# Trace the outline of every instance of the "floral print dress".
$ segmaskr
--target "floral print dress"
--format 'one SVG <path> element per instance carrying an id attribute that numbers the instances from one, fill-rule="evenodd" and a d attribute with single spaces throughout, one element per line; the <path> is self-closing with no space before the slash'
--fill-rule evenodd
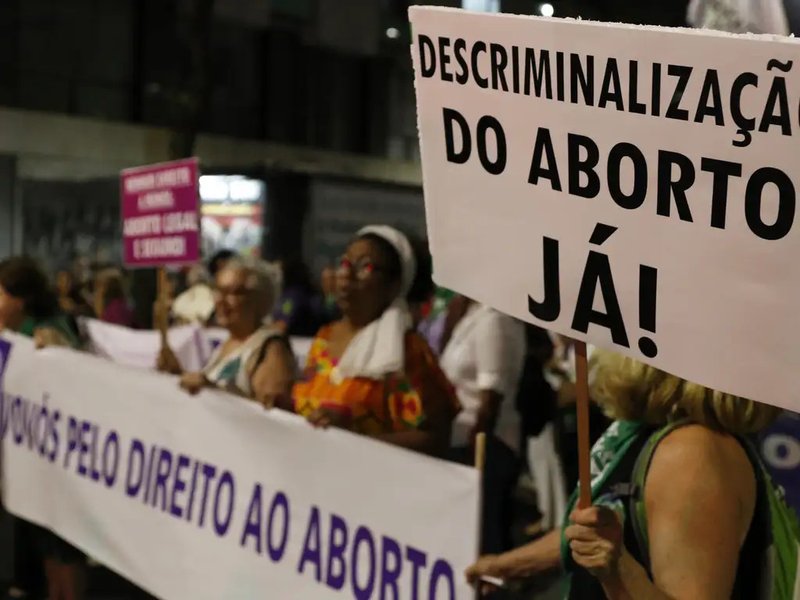
<path id="1" fill-rule="evenodd" d="M 293 395 L 295 412 L 306 417 L 317 409 L 322 408 L 343 413 L 350 424 L 351 430 L 364 435 L 373 435 L 431 427 L 443 421 L 451 422 L 460 409 L 453 388 L 439 367 L 436 357 L 422 337 L 414 332 L 407 333 L 405 341 L 405 369 L 403 373 L 388 374 L 383 380 L 363 378 L 341 378 L 336 367 L 338 361 L 332 357 L 328 350 L 331 328 L 326 326 L 318 334 L 311 347 L 303 379 L 294 386 Z"/>

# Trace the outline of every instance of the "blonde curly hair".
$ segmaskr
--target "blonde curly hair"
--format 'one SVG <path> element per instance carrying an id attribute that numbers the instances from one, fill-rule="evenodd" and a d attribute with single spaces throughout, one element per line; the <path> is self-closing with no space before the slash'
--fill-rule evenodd
<path id="1" fill-rule="evenodd" d="M 686 419 L 718 431 L 739 435 L 755 433 L 767 427 L 782 411 L 778 408 L 717 391 L 692 383 L 630 358 L 606 350 L 597 350 L 592 356 L 593 381 L 592 388 L 592 397 L 612 419 L 638 421 L 657 426 L 676 420 Z"/>

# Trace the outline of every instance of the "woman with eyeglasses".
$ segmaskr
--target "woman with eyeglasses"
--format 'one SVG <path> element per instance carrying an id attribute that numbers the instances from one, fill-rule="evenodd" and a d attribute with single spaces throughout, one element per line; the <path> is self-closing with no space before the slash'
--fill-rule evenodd
<path id="1" fill-rule="evenodd" d="M 293 390 L 294 411 L 304 416 L 314 425 L 320 427 L 336 426 L 417 451 L 438 455 L 446 449 L 452 422 L 460 407 L 451 386 L 437 364 L 435 356 L 422 337 L 412 330 L 412 320 L 408 304 L 418 302 L 430 295 L 432 288 L 429 257 L 413 245 L 404 234 L 388 226 L 371 226 L 360 230 L 339 263 L 336 280 L 336 296 L 343 318 L 320 330 L 311 348 L 303 381 L 296 384 Z"/>
<path id="2" fill-rule="evenodd" d="M 205 387 L 215 387 L 258 402 L 269 407 L 289 394 L 295 373 L 295 360 L 288 341 L 278 328 L 267 321 L 279 292 L 279 275 L 276 268 L 256 259 L 237 257 L 228 261 L 217 274 L 213 291 L 217 324 L 229 331 L 229 338 L 218 348 L 202 371 L 181 374 L 180 386 L 193 395 Z M 159 369 L 175 372 L 168 367 L 178 362 L 166 350 L 159 359 Z"/>

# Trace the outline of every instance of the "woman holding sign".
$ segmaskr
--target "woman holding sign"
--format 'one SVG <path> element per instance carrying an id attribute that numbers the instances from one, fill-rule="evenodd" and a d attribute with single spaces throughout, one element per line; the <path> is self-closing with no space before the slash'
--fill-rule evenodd
<path id="1" fill-rule="evenodd" d="M 57 295 L 50 285 L 47 277 L 34 260 L 24 257 L 15 257 L 0 262 L 0 331 L 7 329 L 35 339 L 37 347 L 54 346 L 66 346 L 77 347 L 79 342 L 67 318 L 61 314 Z M 48 598 L 79 600 L 85 593 L 86 558 L 84 554 L 51 532 L 15 518 L 16 561 L 24 561 L 24 544 L 32 540 L 38 548 L 39 556 L 43 555 L 48 585 Z"/>
<path id="2" fill-rule="evenodd" d="M 593 395 L 616 420 L 592 449 L 593 508 L 573 511 L 561 532 L 553 532 L 529 545 L 501 555 L 483 557 L 466 572 L 469 580 L 528 578 L 563 565 L 570 575 L 569 598 L 584 600 L 642 598 L 761 599 L 765 589 L 772 589 L 771 598 L 790 598 L 795 585 L 797 528 L 745 436 L 766 427 L 780 410 L 704 388 L 620 355 L 599 350 L 593 357 L 595 376 Z"/>
<path id="3" fill-rule="evenodd" d="M 337 273 L 337 297 L 343 318 L 318 333 L 310 351 L 304 379 L 293 390 L 294 410 L 319 427 L 337 426 L 408 448 L 429 453 L 441 453 L 447 448 L 452 420 L 460 408 L 452 388 L 437 364 L 434 354 L 420 335 L 412 331 L 412 320 L 408 305 L 431 294 L 430 264 L 424 252 L 414 246 L 404 234 L 388 226 L 370 226 L 361 230 L 342 258 Z"/>
<path id="4" fill-rule="evenodd" d="M 180 386 L 193 395 L 205 387 L 214 387 L 254 400 L 266 406 L 272 406 L 280 398 L 288 396 L 295 373 L 295 360 L 288 342 L 279 329 L 273 326 L 267 319 L 273 308 L 278 292 L 279 275 L 276 268 L 258 259 L 238 257 L 227 262 L 217 274 L 214 291 L 216 322 L 229 331 L 229 338 L 214 353 L 202 372 L 182 373 Z M 167 368 L 178 364 L 175 358 L 166 347 L 161 354 L 158 365 L 161 370 L 176 370 Z"/>

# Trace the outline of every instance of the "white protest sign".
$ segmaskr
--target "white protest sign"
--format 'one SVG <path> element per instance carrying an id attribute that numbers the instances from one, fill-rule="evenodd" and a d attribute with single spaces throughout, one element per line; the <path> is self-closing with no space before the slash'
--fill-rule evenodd
<path id="1" fill-rule="evenodd" d="M 88 350 L 97 356 L 101 356 L 122 365 L 151 369 L 155 368 L 161 345 L 160 333 L 155 330 L 137 330 L 88 318 L 80 318 L 79 324 L 88 342 Z M 220 328 L 202 328 L 197 325 L 183 325 L 168 329 L 169 343 L 184 371 L 200 371 L 206 366 L 214 351 L 229 338 L 228 330 Z M 299 368 L 304 367 L 313 339 L 292 336 L 289 341 Z"/>
<path id="2" fill-rule="evenodd" d="M 693 27 L 713 29 L 738 33 L 770 33 L 787 35 L 791 32 L 783 0 L 690 0 L 687 10 L 687 20 Z"/>
<path id="3" fill-rule="evenodd" d="M 137 330 L 89 318 L 80 318 L 79 324 L 89 343 L 89 350 L 94 354 L 127 366 L 151 369 L 155 368 L 161 345 L 160 333 L 156 330 Z M 202 328 L 196 325 L 184 325 L 168 329 L 167 335 L 170 346 L 185 371 L 200 371 L 205 365 L 210 355 Z"/>
<path id="4" fill-rule="evenodd" d="M 9 335 L 0 339 L 0 387 L 0 432 L 3 442 L 3 504 L 13 514 L 49 528 L 102 563 L 160 598 L 203 600 L 264 598 L 322 600 L 347 597 L 446 600 L 473 598 L 462 574 L 477 554 L 478 472 L 337 430 L 317 431 L 295 415 L 266 410 L 241 399 L 210 391 L 194 397 L 180 392 L 174 378 L 120 366 L 99 358 L 62 349 L 35 351 L 29 339 Z"/>
<path id="5" fill-rule="evenodd" d="M 797 304 L 800 293 L 800 224 L 795 211 L 800 178 L 800 45 L 796 40 L 501 15 L 474 14 L 452 9 L 410 8 L 427 219 L 437 282 L 521 319 L 632 356 L 706 386 L 788 408 L 800 409 L 796 391 L 800 333 Z"/>

